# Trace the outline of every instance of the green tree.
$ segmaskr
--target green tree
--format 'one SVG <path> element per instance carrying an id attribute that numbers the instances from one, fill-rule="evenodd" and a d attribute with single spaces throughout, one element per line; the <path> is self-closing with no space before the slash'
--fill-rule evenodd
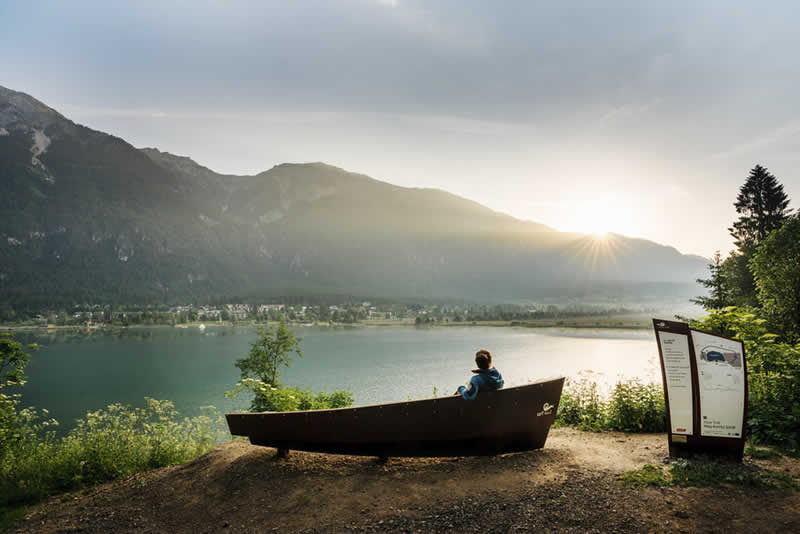
<path id="1" fill-rule="evenodd" d="M 757 307 L 758 303 L 753 275 L 750 269 L 749 264 L 752 255 L 752 251 L 746 254 L 732 251 L 728 257 L 722 262 L 721 269 L 721 277 L 726 283 L 728 290 L 728 299 L 730 305 L 741 306 Z"/>
<path id="2" fill-rule="evenodd" d="M 297 337 L 281 322 L 274 331 L 267 327 L 260 327 L 258 331 L 258 339 L 251 344 L 251 349 L 247 358 L 237 360 L 235 364 L 241 372 L 241 379 L 233 390 L 226 392 L 225 396 L 231 398 L 237 397 L 242 391 L 249 391 L 254 394 L 250 404 L 250 410 L 254 412 L 269 411 L 286 411 L 340 408 L 353 405 L 353 394 L 346 390 L 338 390 L 330 393 L 322 392 L 313 392 L 297 387 L 281 387 L 279 383 L 279 368 L 290 364 L 293 354 L 302 357 L 300 346 L 302 339 Z"/>
<path id="3" fill-rule="evenodd" d="M 22 386 L 25 382 L 25 377 L 24 370 L 31 356 L 24 351 L 22 345 L 14 340 L 13 333 L 0 333 L 0 390 L 10 386 Z M 37 350 L 39 346 L 32 344 L 27 347 L 27 350 Z"/>
<path id="4" fill-rule="evenodd" d="M 727 277 L 723 267 L 723 261 L 721 257 L 718 249 L 712 258 L 712 262 L 708 266 L 711 276 L 707 279 L 697 279 L 697 282 L 709 290 L 709 296 L 701 296 L 691 299 L 691 301 L 702 306 L 705 310 L 714 309 L 720 309 L 730 304 L 730 294 Z"/>
<path id="5" fill-rule="evenodd" d="M 258 327 L 258 339 L 252 343 L 248 357 L 236 361 L 235 365 L 240 371 L 242 379 L 253 378 L 275 387 L 279 387 L 279 370 L 281 366 L 289 367 L 294 354 L 303 357 L 300 345 L 302 338 L 295 337 L 294 332 L 288 329 L 285 323 L 281 322 L 274 331 L 268 326 Z"/>
<path id="6" fill-rule="evenodd" d="M 771 325 L 789 342 L 800 342 L 800 219 L 795 217 L 791 219 L 781 228 L 773 232 L 758 248 L 751 262 L 751 267 L 754 274 L 758 293 L 758 298 Z"/>
<path id="7" fill-rule="evenodd" d="M 740 189 L 734 204 L 739 217 L 729 229 L 730 235 L 734 238 L 737 249 L 722 263 L 722 277 L 726 279 L 730 291 L 729 296 L 731 303 L 740 306 L 758 306 L 755 282 L 750 267 L 750 262 L 759 244 L 773 231 L 781 227 L 790 215 L 789 200 L 777 178 L 760 165 L 756 165 Z"/>
<path id="8" fill-rule="evenodd" d="M 791 211 L 788 207 L 789 200 L 777 178 L 760 165 L 756 165 L 751 171 L 745 183 L 741 186 L 734 206 L 740 217 L 729 230 L 739 251 L 746 254 L 753 251 L 773 230 L 780 228 L 788 218 Z"/>

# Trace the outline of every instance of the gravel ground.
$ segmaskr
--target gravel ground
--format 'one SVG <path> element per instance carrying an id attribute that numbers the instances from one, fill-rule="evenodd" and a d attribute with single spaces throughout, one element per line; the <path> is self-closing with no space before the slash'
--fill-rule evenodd
<path id="1" fill-rule="evenodd" d="M 798 492 L 734 486 L 712 488 L 632 488 L 621 485 L 618 475 L 648 463 L 661 464 L 666 456 L 666 436 L 579 432 L 571 429 L 553 429 L 544 450 L 495 456 L 446 459 L 391 459 L 383 464 L 372 458 L 292 452 L 287 459 L 275 459 L 273 449 L 252 446 L 243 441 L 231 441 L 190 463 L 139 475 L 77 493 L 57 496 L 32 508 L 18 527 L 18 532 L 140 532 L 144 533 L 267 532 L 471 532 L 726 532 L 800 532 L 800 496 Z M 759 469 L 800 473 L 800 461 L 782 458 L 752 462 Z"/>

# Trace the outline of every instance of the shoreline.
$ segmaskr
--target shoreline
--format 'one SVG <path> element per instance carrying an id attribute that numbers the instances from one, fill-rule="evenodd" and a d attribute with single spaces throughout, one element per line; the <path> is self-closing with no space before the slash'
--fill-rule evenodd
<path id="1" fill-rule="evenodd" d="M 651 318 L 642 316 L 608 317 L 580 316 L 566 319 L 537 319 L 521 321 L 471 321 L 416 324 L 410 320 L 393 321 L 389 320 L 368 320 L 355 323 L 318 323 L 290 322 L 286 325 L 293 328 L 306 327 L 357 328 L 362 327 L 408 327 L 424 329 L 433 328 L 493 327 L 498 328 L 567 328 L 572 329 L 647 330 L 652 328 Z M 0 332 L 26 331 L 31 332 L 86 331 L 90 332 L 154 328 L 197 328 L 203 325 L 207 327 L 248 327 L 275 326 L 281 323 L 275 321 L 263 322 L 198 322 L 176 324 L 124 325 L 74 325 L 52 326 L 30 325 L 0 325 Z"/>

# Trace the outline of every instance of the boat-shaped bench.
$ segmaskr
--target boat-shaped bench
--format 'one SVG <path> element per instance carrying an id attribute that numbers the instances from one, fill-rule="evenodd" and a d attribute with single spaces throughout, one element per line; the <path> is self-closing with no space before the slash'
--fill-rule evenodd
<path id="1" fill-rule="evenodd" d="M 454 396 L 339 409 L 285 412 L 229 413 L 226 417 L 231 434 L 237 436 L 247 436 L 252 444 L 274 447 L 283 452 L 294 450 L 383 457 L 484 455 L 543 448 L 557 411 L 564 381 L 563 376 L 490 392 L 481 392 L 473 402 Z"/>

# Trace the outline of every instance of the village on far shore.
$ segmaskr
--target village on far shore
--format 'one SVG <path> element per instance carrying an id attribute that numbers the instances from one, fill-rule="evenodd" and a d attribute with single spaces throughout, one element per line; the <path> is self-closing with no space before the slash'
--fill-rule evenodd
<path id="1" fill-rule="evenodd" d="M 301 304 L 288 302 L 161 305 L 132 305 L 118 306 L 95 304 L 78 305 L 69 310 L 44 310 L 4 317 L 0 322 L 0 329 L 9 327 L 39 329 L 78 328 L 99 329 L 111 327 L 156 326 L 186 327 L 191 326 L 226 326 L 283 322 L 305 326 L 356 325 L 469 325 L 480 324 L 498 326 L 543 326 L 648 328 L 650 318 L 659 311 L 654 307 L 635 307 L 610 303 L 588 304 L 578 302 L 559 305 L 551 303 L 489 305 L 469 304 L 402 303 L 387 301 L 344 301 L 334 304 Z"/>

